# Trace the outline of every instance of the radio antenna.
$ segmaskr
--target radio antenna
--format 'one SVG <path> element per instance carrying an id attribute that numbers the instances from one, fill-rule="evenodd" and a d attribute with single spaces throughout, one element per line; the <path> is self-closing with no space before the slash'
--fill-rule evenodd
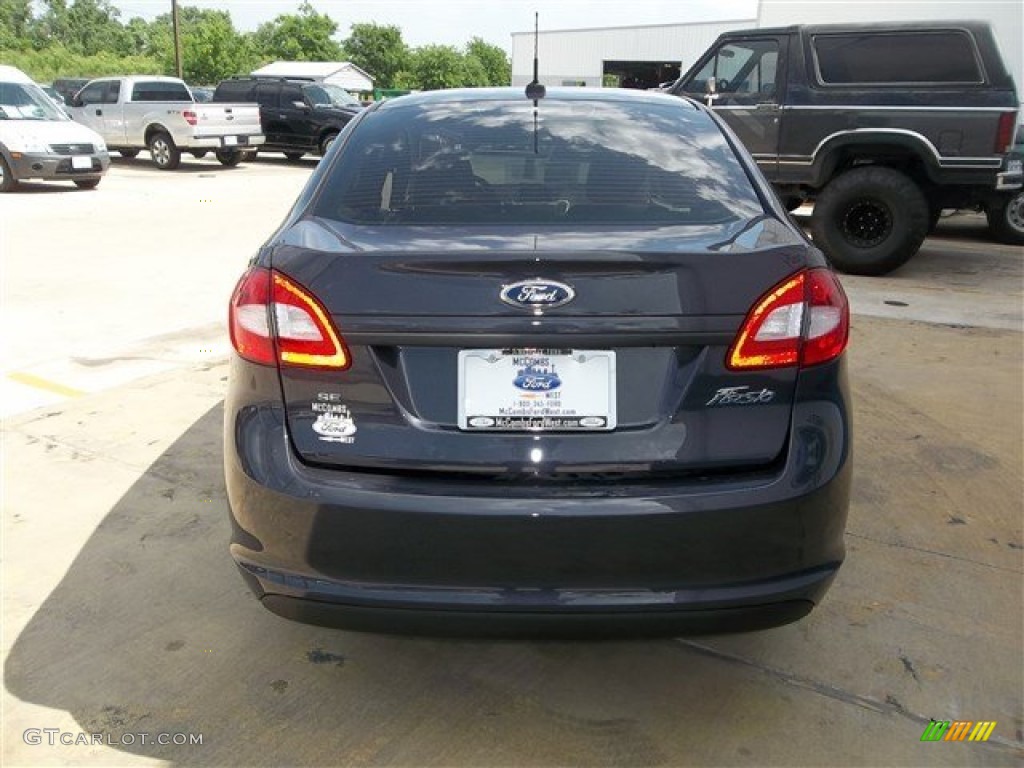
<path id="1" fill-rule="evenodd" d="M 533 133 L 534 153 L 539 155 L 539 137 L 538 114 L 539 99 L 545 98 L 546 92 L 545 86 L 539 82 L 539 58 L 538 54 L 539 42 L 539 13 L 535 11 L 535 26 L 533 72 L 533 81 L 526 86 L 525 92 L 527 97 L 533 101 L 533 117 L 534 129 Z"/>
<path id="2" fill-rule="evenodd" d="M 534 101 L 535 108 L 539 99 L 544 98 L 546 91 L 545 87 L 539 82 L 539 58 L 538 54 L 539 42 L 539 12 L 535 12 L 535 39 L 533 65 L 533 81 L 526 86 L 526 97 Z"/>

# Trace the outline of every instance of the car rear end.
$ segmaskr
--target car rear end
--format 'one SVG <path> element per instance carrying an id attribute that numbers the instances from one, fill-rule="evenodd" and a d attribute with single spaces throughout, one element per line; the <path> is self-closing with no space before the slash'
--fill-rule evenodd
<path id="1" fill-rule="evenodd" d="M 258 105 L 241 103 L 197 103 L 184 113 L 186 120 L 192 127 L 194 139 L 188 146 L 218 149 L 228 151 L 258 147 L 265 143 L 265 137 L 262 131 Z"/>
<path id="2" fill-rule="evenodd" d="M 849 404 L 845 370 L 848 310 L 841 288 L 823 258 L 789 222 L 751 162 L 717 119 L 697 105 L 664 96 L 554 91 L 535 105 L 514 90 L 426 95 L 389 102 L 358 117 L 313 177 L 289 218 L 253 262 L 232 296 L 230 321 L 234 349 L 226 409 L 225 462 L 233 526 L 232 555 L 264 606 L 289 618 L 354 628 L 483 634 L 717 631 L 771 626 L 800 618 L 822 597 L 842 561 L 850 466 Z"/>

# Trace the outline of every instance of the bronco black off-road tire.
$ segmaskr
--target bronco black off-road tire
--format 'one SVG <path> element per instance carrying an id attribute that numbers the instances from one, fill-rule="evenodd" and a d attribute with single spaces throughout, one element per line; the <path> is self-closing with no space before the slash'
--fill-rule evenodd
<path id="1" fill-rule="evenodd" d="M 836 268 L 843 272 L 861 275 L 883 275 L 901 266 L 917 252 L 929 230 L 930 212 L 928 202 L 918 185 L 903 173 L 886 167 L 870 166 L 850 170 L 833 179 L 817 198 L 811 220 L 811 231 L 814 240 Z"/>

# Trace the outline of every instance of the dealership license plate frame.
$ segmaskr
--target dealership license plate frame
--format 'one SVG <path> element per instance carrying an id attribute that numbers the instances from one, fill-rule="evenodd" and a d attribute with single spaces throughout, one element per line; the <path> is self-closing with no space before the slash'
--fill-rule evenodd
<path id="1" fill-rule="evenodd" d="M 458 353 L 458 426 L 460 430 L 472 432 L 553 432 L 557 431 L 588 432 L 612 431 L 617 427 L 616 371 L 616 353 L 611 350 L 583 350 L 527 348 L 465 349 Z M 523 389 L 514 385 L 523 369 L 524 359 L 555 372 L 560 384 L 553 389 Z M 547 397 L 549 392 L 558 392 L 558 401 Z M 549 374 L 541 374 L 537 379 L 543 385 Z M 497 412 L 504 407 L 507 413 Z"/>

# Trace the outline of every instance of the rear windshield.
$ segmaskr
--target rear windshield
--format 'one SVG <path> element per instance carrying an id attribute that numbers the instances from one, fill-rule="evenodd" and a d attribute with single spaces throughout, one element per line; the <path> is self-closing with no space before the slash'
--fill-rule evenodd
<path id="1" fill-rule="evenodd" d="M 185 85 L 181 83 L 158 81 L 143 82 L 135 83 L 132 90 L 131 101 L 144 101 L 158 102 L 163 101 L 177 101 L 192 102 L 193 98 Z"/>
<path id="2" fill-rule="evenodd" d="M 575 100 L 559 101 L 550 97 L 540 102 L 536 114 L 529 100 L 432 103 L 405 106 L 395 103 L 366 116 L 354 129 L 330 175 L 317 206 L 316 215 L 358 224 L 502 223 L 555 224 L 587 223 L 684 224 L 719 224 L 761 215 L 764 210 L 740 162 L 713 121 L 682 101 L 667 100 L 665 104 Z"/>
<path id="3" fill-rule="evenodd" d="M 224 81 L 217 86 L 214 92 L 213 102 L 246 102 L 255 101 L 255 84 L 251 81 Z"/>

